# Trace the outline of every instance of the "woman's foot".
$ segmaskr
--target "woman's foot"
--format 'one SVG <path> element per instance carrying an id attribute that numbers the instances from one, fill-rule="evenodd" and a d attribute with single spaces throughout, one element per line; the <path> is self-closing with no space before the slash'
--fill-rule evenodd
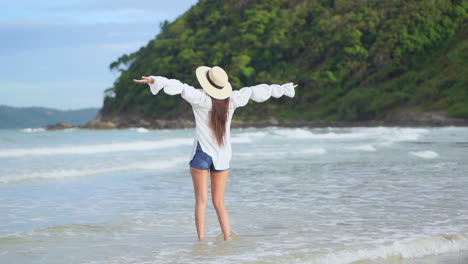
<path id="1" fill-rule="evenodd" d="M 226 238 L 225 236 L 224 240 L 226 240 L 224 241 L 232 239 L 233 233 L 232 231 L 229 236 Z"/>

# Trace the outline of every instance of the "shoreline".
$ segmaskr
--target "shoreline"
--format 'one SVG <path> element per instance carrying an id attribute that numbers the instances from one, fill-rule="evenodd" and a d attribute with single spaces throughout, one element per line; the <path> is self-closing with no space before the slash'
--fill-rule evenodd
<path id="1" fill-rule="evenodd" d="M 461 127 L 468 127 L 468 120 L 452 121 L 429 120 L 425 121 L 398 121 L 380 120 L 358 121 L 346 121 L 342 120 L 338 121 L 308 120 L 295 120 L 279 121 L 271 120 L 231 120 L 231 128 L 254 128 L 277 127 L 293 128 L 297 127 L 316 128 L 336 127 L 340 128 L 353 127 L 436 127 L 454 126 Z M 45 130 L 63 130 L 77 128 L 81 129 L 100 130 L 123 129 L 134 128 L 157 129 L 176 129 L 195 128 L 195 124 L 194 120 L 184 120 L 157 120 L 141 122 L 118 123 L 111 121 L 104 121 L 89 123 L 79 126 L 75 126 L 63 123 L 59 123 L 44 127 Z"/>
<path id="2" fill-rule="evenodd" d="M 457 118 L 447 117 L 446 111 L 415 112 L 413 111 L 402 111 L 393 113 L 382 119 L 376 120 L 363 120 L 359 121 L 339 120 L 334 121 L 316 120 L 279 120 L 273 117 L 262 119 L 264 120 L 240 120 L 232 119 L 231 124 L 231 128 L 249 128 L 247 127 L 261 128 L 274 126 L 281 127 L 302 127 L 313 128 L 336 127 L 369 127 L 388 126 L 411 127 L 431 127 L 454 126 L 468 126 L 468 118 Z M 78 126 L 69 125 L 62 122 L 44 127 L 45 130 L 61 130 L 73 128 L 91 129 L 95 130 L 118 129 L 126 129 L 139 127 L 149 129 L 171 129 L 194 128 L 195 124 L 193 117 L 189 119 L 175 119 L 171 120 L 163 119 L 144 119 L 137 115 L 104 115 L 99 111 L 95 118 L 84 125 Z"/>

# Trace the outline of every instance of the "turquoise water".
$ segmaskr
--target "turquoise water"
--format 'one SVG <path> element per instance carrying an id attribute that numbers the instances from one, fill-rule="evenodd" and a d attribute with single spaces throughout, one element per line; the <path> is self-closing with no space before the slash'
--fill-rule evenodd
<path id="1" fill-rule="evenodd" d="M 195 130 L 148 130 L 141 128 L 122 130 L 98 131 L 85 130 L 45 131 L 40 129 L 0 130 L 0 263 L 467 263 L 468 235 L 468 127 L 418 128 L 381 127 L 367 128 L 322 128 L 318 129 L 269 127 L 261 129 L 232 129 L 233 157 L 226 195 L 226 204 L 230 213 L 232 229 L 237 235 L 231 240 L 223 242 L 214 209 L 209 203 L 207 213 L 207 241 L 198 243 L 194 221 L 194 199 L 192 182 L 188 165 Z"/>

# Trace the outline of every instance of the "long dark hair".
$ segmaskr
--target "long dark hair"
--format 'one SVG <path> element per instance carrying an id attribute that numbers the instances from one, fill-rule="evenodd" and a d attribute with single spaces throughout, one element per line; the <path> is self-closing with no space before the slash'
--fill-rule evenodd
<path id="1" fill-rule="evenodd" d="M 210 127 L 217 143 L 220 146 L 224 145 L 224 138 L 226 131 L 226 124 L 228 117 L 229 103 L 230 98 L 222 99 L 217 99 L 210 96 L 212 102 L 212 106 L 210 118 Z"/>

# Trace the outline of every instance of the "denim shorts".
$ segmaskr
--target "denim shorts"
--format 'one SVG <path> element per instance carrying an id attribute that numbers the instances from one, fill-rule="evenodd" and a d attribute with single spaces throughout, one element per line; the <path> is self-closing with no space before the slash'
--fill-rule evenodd
<path id="1" fill-rule="evenodd" d="M 197 147 L 196 152 L 193 158 L 190 162 L 190 167 L 191 167 L 203 170 L 210 170 L 214 172 L 220 172 L 228 170 L 229 169 L 221 170 L 216 170 L 214 167 L 213 160 L 212 162 L 212 157 L 203 151 L 198 141 L 197 143 Z"/>

